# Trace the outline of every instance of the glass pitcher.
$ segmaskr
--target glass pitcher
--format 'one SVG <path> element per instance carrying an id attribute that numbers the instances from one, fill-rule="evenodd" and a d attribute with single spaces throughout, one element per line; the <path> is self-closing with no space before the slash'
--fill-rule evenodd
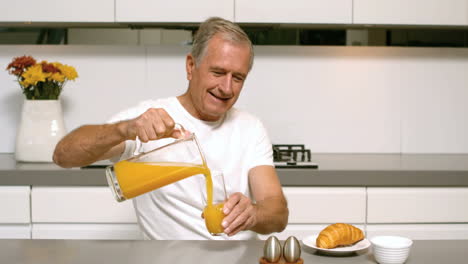
<path id="1" fill-rule="evenodd" d="M 209 175 L 209 171 L 202 151 L 195 135 L 196 134 L 192 134 L 186 138 L 176 140 L 173 142 L 150 151 L 139 154 L 126 160 L 119 161 L 113 165 L 106 168 L 106 175 L 108 183 L 116 200 L 120 202 L 154 190 L 196 174 L 200 174 Z"/>

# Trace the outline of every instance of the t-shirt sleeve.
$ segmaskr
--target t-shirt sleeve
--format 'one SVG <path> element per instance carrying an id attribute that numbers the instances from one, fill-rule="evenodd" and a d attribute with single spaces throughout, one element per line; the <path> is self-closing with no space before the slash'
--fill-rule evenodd
<path id="1" fill-rule="evenodd" d="M 274 166 L 273 159 L 273 154 L 272 145 L 265 127 L 260 120 L 256 120 L 255 124 L 252 129 L 250 135 L 246 136 L 251 138 L 251 143 L 250 141 L 251 146 L 249 149 L 247 165 L 248 169 L 249 170 L 257 166 L 265 165 Z"/>

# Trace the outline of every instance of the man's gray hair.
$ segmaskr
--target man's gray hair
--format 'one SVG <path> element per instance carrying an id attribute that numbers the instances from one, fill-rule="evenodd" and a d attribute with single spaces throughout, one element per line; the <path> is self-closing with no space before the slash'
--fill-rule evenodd
<path id="1" fill-rule="evenodd" d="M 248 44 L 250 51 L 249 72 L 252 67 L 254 55 L 252 43 L 246 33 L 237 25 L 229 21 L 222 18 L 216 17 L 211 17 L 202 23 L 193 38 L 193 43 L 191 53 L 195 60 L 197 68 L 201 61 L 206 54 L 206 52 L 209 40 L 214 36 L 219 33 L 221 33 L 221 37 L 225 40 L 235 43 Z"/>

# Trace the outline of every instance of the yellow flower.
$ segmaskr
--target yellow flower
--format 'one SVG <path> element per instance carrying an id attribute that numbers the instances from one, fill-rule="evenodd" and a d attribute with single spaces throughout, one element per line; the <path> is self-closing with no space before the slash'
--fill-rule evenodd
<path id="1" fill-rule="evenodd" d="M 47 78 L 50 80 L 59 82 L 63 82 L 65 81 L 65 77 L 64 75 L 57 72 L 58 73 L 53 73 L 52 75 Z"/>
<path id="2" fill-rule="evenodd" d="M 74 67 L 68 65 L 64 65 L 60 63 L 57 62 L 52 64 L 57 67 L 64 76 L 65 78 L 69 80 L 73 80 L 77 78 L 78 76 L 78 75 Z"/>
<path id="3" fill-rule="evenodd" d="M 23 87 L 27 87 L 31 85 L 35 85 L 39 82 L 41 82 L 45 81 L 46 76 L 42 71 L 42 67 L 39 63 L 30 67 L 21 75 L 24 79 L 24 80 L 20 82 Z"/>

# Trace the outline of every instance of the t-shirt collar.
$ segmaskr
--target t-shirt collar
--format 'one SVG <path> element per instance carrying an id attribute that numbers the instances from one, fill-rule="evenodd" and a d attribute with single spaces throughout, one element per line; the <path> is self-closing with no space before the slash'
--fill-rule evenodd
<path id="1" fill-rule="evenodd" d="M 223 117 L 215 121 L 206 121 L 196 118 L 188 112 L 186 108 L 181 104 L 177 97 L 173 97 L 174 103 L 175 104 L 177 108 L 179 108 L 182 113 L 190 120 L 197 122 L 203 123 L 203 124 L 212 128 L 214 128 L 222 124 L 226 116 L 226 114 L 223 115 Z"/>

